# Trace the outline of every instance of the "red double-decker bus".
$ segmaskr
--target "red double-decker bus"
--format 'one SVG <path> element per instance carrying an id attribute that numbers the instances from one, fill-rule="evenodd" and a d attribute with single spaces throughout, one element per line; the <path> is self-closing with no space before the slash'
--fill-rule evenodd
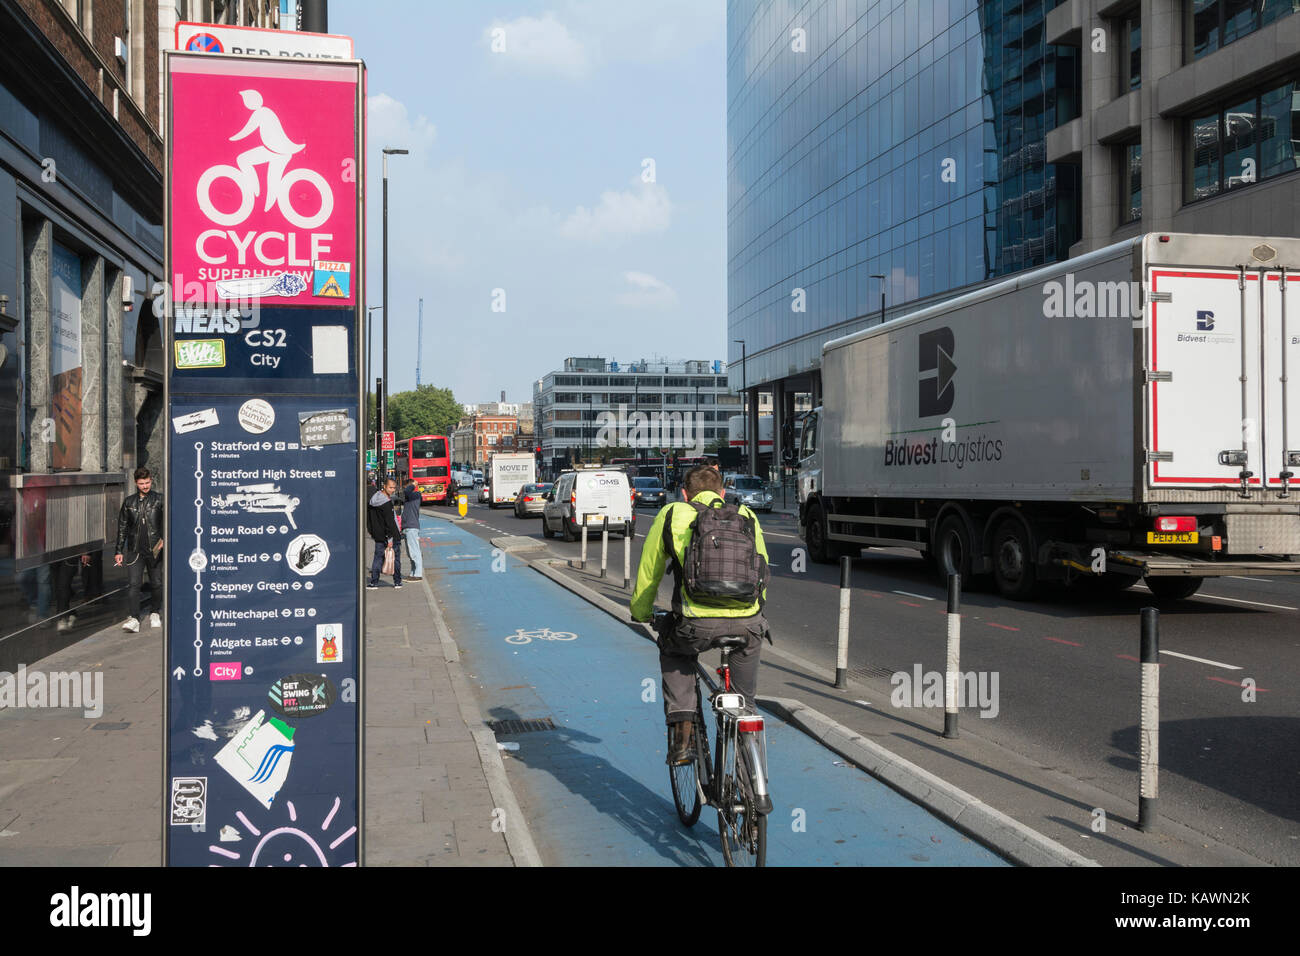
<path id="1" fill-rule="evenodd" d="M 447 436 L 423 435 L 402 439 L 398 442 L 397 457 L 399 474 L 412 480 L 420 491 L 423 502 L 452 504 L 449 494 L 451 478 L 450 471 L 450 441 Z M 401 464 L 403 457 L 406 463 L 404 472 Z"/>

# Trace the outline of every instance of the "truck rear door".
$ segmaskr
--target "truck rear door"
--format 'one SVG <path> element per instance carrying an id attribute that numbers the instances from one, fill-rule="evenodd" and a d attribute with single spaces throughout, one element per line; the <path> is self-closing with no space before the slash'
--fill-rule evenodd
<path id="1" fill-rule="evenodd" d="M 1298 445 L 1295 432 L 1300 425 L 1300 399 L 1285 379 L 1300 369 L 1300 320 L 1296 278 L 1283 272 L 1278 269 L 1183 269 L 1162 265 L 1147 268 L 1149 334 L 1146 338 L 1148 479 L 1152 488 L 1223 488 L 1246 489 L 1282 488 L 1293 468 L 1286 464 Z"/>

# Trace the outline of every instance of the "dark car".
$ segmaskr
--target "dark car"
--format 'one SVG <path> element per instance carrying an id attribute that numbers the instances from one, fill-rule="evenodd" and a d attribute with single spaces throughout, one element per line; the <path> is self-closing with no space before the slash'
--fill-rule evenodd
<path id="1" fill-rule="evenodd" d="M 647 505 L 657 507 L 661 507 L 668 503 L 668 494 L 659 479 L 651 477 L 638 477 L 633 479 L 633 489 L 636 494 L 636 506 Z"/>

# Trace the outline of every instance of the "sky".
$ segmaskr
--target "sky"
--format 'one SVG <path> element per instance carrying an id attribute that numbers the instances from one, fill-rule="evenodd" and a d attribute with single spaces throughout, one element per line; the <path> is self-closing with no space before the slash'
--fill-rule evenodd
<path id="1" fill-rule="evenodd" d="M 367 306 L 382 304 L 382 147 L 407 147 L 411 155 L 389 157 L 389 393 L 415 387 L 418 301 L 423 297 L 422 383 L 451 387 L 458 401 L 531 401 L 533 382 L 572 356 L 600 356 L 619 362 L 725 358 L 725 8 L 721 0 L 552 0 L 540 3 L 485 0 L 334 0 L 329 5 L 329 32 L 350 35 L 367 67 Z M 379 374 L 381 311 L 373 312 L 373 376 Z"/>

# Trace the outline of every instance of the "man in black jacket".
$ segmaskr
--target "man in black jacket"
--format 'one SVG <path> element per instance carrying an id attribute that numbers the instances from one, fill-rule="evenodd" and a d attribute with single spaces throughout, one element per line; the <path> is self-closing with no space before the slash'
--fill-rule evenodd
<path id="1" fill-rule="evenodd" d="M 150 623 L 153 628 L 160 628 L 163 596 L 163 496 L 152 490 L 151 472 L 142 466 L 133 473 L 138 492 L 125 498 L 119 513 L 114 566 L 122 566 L 125 558 L 129 579 L 128 599 L 130 616 L 123 625 L 123 630 L 137 634 L 140 628 L 141 592 L 144 573 L 148 573 L 151 589 L 151 606 Z"/>
<path id="2" fill-rule="evenodd" d="M 393 496 L 396 490 L 396 481 L 389 477 L 384 483 L 382 490 L 376 491 L 369 501 L 367 515 L 367 530 L 375 545 L 367 590 L 377 589 L 385 550 L 391 546 L 394 550 L 394 588 L 401 588 L 401 554 L 395 543 L 401 538 L 395 519 Z"/>

